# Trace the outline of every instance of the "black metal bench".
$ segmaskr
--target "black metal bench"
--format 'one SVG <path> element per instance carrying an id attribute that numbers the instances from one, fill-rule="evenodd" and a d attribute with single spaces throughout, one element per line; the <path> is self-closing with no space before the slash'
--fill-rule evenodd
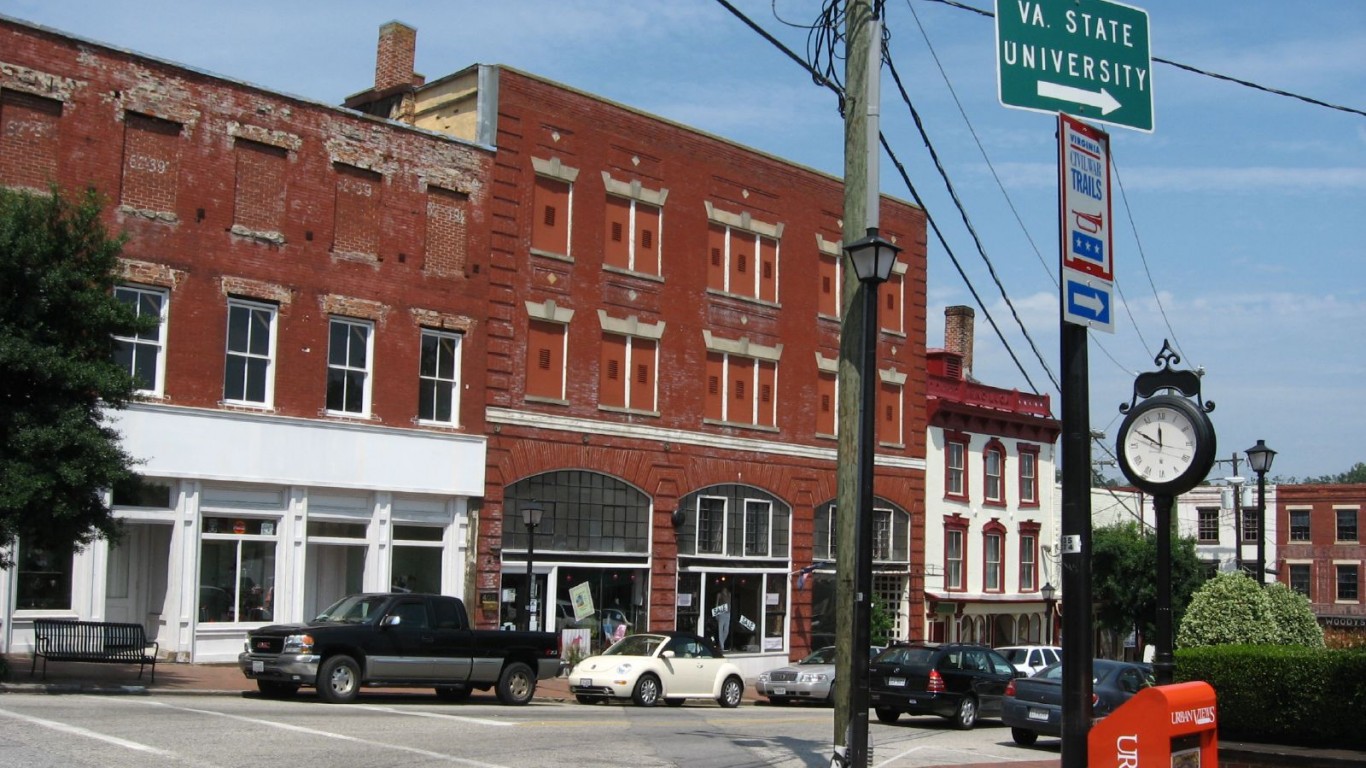
<path id="1" fill-rule="evenodd" d="M 143 625 L 131 623 L 98 622 L 46 619 L 34 619 L 33 624 L 35 637 L 33 658 L 30 673 L 33 677 L 38 657 L 43 659 L 43 678 L 46 679 L 47 660 L 104 663 L 139 663 L 139 680 L 146 665 L 152 668 L 150 681 L 155 683 L 155 667 L 160 645 L 156 642 L 147 640 Z"/>

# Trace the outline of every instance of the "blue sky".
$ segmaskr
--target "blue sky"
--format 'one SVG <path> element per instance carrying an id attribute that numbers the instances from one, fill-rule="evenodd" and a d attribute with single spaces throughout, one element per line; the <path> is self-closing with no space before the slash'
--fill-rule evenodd
<path id="1" fill-rule="evenodd" d="M 1366 118 L 1153 63 L 1155 130 L 1150 134 L 1112 127 L 1116 277 L 1121 297 L 1115 334 L 1090 333 L 1091 424 L 1111 445 L 1135 372 L 1150 370 L 1164 339 L 1172 339 L 1187 366 L 1203 368 L 1223 460 L 1263 439 L 1279 452 L 1272 474 L 1303 477 L 1342 472 L 1366 457 L 1366 181 Z M 372 84 L 377 29 L 394 18 L 418 28 L 417 70 L 433 79 L 474 63 L 507 64 L 830 173 L 842 173 L 843 131 L 833 96 L 714 0 L 585 0 L 257 2 L 0 0 L 0 13 L 313 100 L 334 104 Z M 969 278 L 1026 371 L 1019 372 L 978 306 L 975 377 L 988 384 L 1049 392 L 1060 407 L 1046 366 L 1059 378 L 1055 117 L 1003 107 L 997 101 L 993 19 L 932 0 L 887 0 L 892 59 L 1034 347 L 1019 329 L 947 193 L 885 69 L 881 125 Z M 1149 11 L 1152 56 L 1359 110 L 1366 110 L 1366 2 L 1359 0 L 1148 1 L 1131 3 Z M 735 6 L 802 55 L 821 0 L 732 0 Z M 928 345 L 941 347 L 944 306 L 976 303 L 942 245 L 930 235 Z M 881 186 L 888 196 L 912 198 L 893 167 L 884 160 Z M 993 11 L 993 0 L 962 0 L 964 4 Z"/>

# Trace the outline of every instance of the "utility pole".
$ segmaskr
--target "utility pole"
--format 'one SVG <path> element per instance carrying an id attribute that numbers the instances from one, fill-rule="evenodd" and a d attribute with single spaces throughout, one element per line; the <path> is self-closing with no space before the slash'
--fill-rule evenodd
<path id="1" fill-rule="evenodd" d="M 842 309 L 838 378 L 838 399 L 836 585 L 837 609 L 834 735 L 835 755 L 830 765 L 864 768 L 869 764 L 866 680 L 856 680 L 856 654 L 862 654 L 862 676 L 867 674 L 867 648 L 855 648 L 856 623 L 869 621 L 871 594 L 859 594 L 856 587 L 861 518 L 859 479 L 860 443 L 868 436 L 860 435 L 861 408 L 873 406 L 862 403 L 863 377 L 875 375 L 875 370 L 859 371 L 864 349 L 861 320 L 865 315 L 865 302 L 876 301 L 876 286 L 862 283 L 847 262 L 841 271 L 844 302 Z M 877 89 L 881 59 L 880 25 L 874 20 L 871 0 L 845 0 L 846 55 L 844 104 L 845 136 L 843 240 L 846 247 L 863 237 L 867 230 L 878 225 L 879 186 L 877 156 L 879 130 Z"/>
<path id="2" fill-rule="evenodd" d="M 1233 511 L 1234 533 L 1235 566 L 1236 572 L 1243 573 L 1243 526 L 1241 502 L 1241 487 L 1244 479 L 1239 476 L 1239 454 L 1235 451 L 1227 461 L 1232 467 L 1232 476 L 1226 479 L 1232 488 L 1231 499 L 1231 507 Z M 1215 464 L 1224 464 L 1226 460 L 1217 460 Z"/>

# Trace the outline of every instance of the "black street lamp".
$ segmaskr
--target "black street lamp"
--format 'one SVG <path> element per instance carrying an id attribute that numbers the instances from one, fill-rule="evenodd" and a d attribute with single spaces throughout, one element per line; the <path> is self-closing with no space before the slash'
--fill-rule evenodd
<path id="1" fill-rule="evenodd" d="M 1276 452 L 1265 444 L 1260 438 L 1252 448 L 1247 449 L 1246 454 L 1251 469 L 1256 473 L 1258 482 L 1258 515 L 1256 577 L 1259 584 L 1265 584 L 1265 542 L 1266 538 L 1265 525 L 1266 516 L 1265 493 L 1265 476 L 1270 471 Z"/>
<path id="2" fill-rule="evenodd" d="M 527 553 L 526 566 L 527 588 L 527 602 L 524 613 L 523 630 L 531 631 L 532 614 L 536 612 L 538 597 L 533 573 L 534 561 L 534 541 L 535 529 L 540 525 L 544 511 L 540 506 L 533 504 L 521 506 L 521 512 L 523 523 L 527 531 Z"/>
<path id="3" fill-rule="evenodd" d="M 1053 645 L 1053 615 L 1056 598 L 1056 588 L 1047 581 L 1040 591 L 1042 597 L 1045 605 L 1046 613 L 1046 645 Z"/>
<path id="4" fill-rule="evenodd" d="M 859 406 L 857 466 L 858 504 L 855 531 L 856 552 L 852 639 L 852 674 L 849 688 L 850 704 L 850 734 L 848 744 L 848 766 L 864 768 L 870 764 L 868 745 L 868 701 L 873 544 L 873 492 L 876 395 L 876 349 L 878 333 L 878 286 L 890 278 L 900 248 L 880 237 L 877 227 L 867 228 L 867 236 L 844 247 L 852 267 L 863 288 L 862 306 L 863 310 L 862 348 L 859 365 L 862 388 Z"/>

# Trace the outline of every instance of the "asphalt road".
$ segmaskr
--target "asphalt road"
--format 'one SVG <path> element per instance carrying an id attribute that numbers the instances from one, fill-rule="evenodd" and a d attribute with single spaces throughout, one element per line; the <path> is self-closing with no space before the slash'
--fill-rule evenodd
<path id="1" fill-rule="evenodd" d="M 479 768 L 547 768 L 564 766 L 646 768 L 685 766 L 692 768 L 824 768 L 829 765 L 833 714 L 830 708 L 770 706 L 749 702 L 732 711 L 705 702 L 680 708 L 536 702 L 524 707 L 504 707 L 478 696 L 459 704 L 444 704 L 429 696 L 369 696 L 350 706 L 323 705 L 310 697 L 281 702 L 250 696 L 151 695 L 98 696 L 8 695 L 0 697 L 0 765 L 48 768 L 83 766 L 110 768 L 317 766 L 366 768 L 448 766 Z M 1028 750 L 1013 745 L 1007 729 L 988 721 L 969 733 L 954 731 L 938 718 L 903 718 L 897 725 L 871 724 L 870 738 L 876 767 L 983 764 L 1057 759 L 1056 741 Z"/>

